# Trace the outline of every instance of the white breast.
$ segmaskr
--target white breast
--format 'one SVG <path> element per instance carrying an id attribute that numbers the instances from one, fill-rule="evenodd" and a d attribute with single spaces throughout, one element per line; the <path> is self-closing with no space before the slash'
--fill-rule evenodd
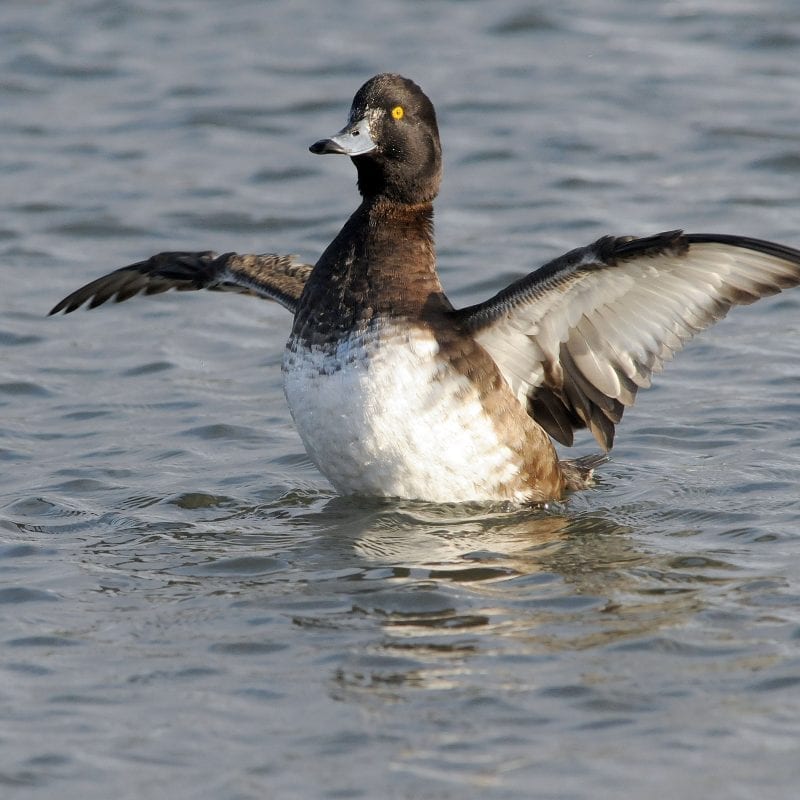
<path id="1" fill-rule="evenodd" d="M 511 480 L 519 469 L 518 457 L 500 442 L 471 382 L 438 356 L 439 346 L 431 333 L 421 329 L 404 329 L 384 324 L 341 342 L 336 349 L 305 346 L 290 340 L 283 361 L 284 387 L 289 407 L 307 451 L 319 469 L 340 492 L 418 499 L 440 502 L 486 501 L 509 498 L 499 487 Z"/>

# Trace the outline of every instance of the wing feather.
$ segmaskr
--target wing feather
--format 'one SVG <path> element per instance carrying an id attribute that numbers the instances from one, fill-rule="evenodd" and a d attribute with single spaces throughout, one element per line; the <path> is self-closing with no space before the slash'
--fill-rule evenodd
<path id="1" fill-rule="evenodd" d="M 800 284 L 800 251 L 774 243 L 737 236 L 672 231 L 641 239 L 605 237 L 590 246 L 573 251 L 511 285 L 484 303 L 454 312 L 457 320 L 491 355 L 509 384 L 534 418 L 557 440 L 571 446 L 575 429 L 588 428 L 603 447 L 609 449 L 625 408 L 633 404 L 639 388 L 649 387 L 652 377 L 695 335 L 725 316 L 733 305 L 743 305 Z"/>
<path id="2" fill-rule="evenodd" d="M 139 294 L 152 295 L 170 290 L 187 291 L 206 289 L 214 291 L 230 291 L 272 299 L 293 312 L 312 267 L 298 261 L 295 257 L 274 254 L 244 255 L 229 253 L 218 255 L 211 251 L 198 252 L 166 252 L 157 254 L 146 260 L 123 267 L 90 282 L 64 298 L 50 311 L 51 315 L 63 311 L 68 314 L 86 303 L 91 310 L 110 300 L 122 302 Z"/>

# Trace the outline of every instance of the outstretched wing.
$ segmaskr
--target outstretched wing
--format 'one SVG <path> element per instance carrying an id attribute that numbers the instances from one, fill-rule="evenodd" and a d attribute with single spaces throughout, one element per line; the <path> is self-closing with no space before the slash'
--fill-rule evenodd
<path id="1" fill-rule="evenodd" d="M 146 260 L 118 269 L 83 286 L 59 302 L 49 313 L 71 312 L 88 302 L 88 308 L 94 308 L 113 298 L 115 302 L 121 302 L 141 293 L 149 295 L 171 290 L 186 291 L 205 289 L 217 291 L 233 291 L 272 299 L 293 312 L 312 267 L 298 261 L 294 257 L 273 254 L 245 255 L 230 253 L 219 255 L 211 251 L 199 252 L 166 252 L 157 254 Z"/>
<path id="2" fill-rule="evenodd" d="M 726 315 L 729 309 L 800 284 L 800 251 L 765 241 L 729 235 L 689 234 L 673 231 L 645 238 L 604 237 L 588 247 L 574 250 L 507 287 L 488 301 L 454 312 L 460 324 L 484 346 L 533 418 L 557 441 L 571 446 L 575 430 L 588 427 L 604 449 L 612 447 L 616 423 L 620 421 L 625 407 L 633 405 L 638 389 L 650 386 L 651 378 L 692 337 Z"/>

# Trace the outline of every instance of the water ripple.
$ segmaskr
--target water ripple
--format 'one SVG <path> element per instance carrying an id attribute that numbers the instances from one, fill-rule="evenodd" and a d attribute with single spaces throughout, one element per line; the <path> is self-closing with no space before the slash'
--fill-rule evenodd
<path id="1" fill-rule="evenodd" d="M 798 245 L 797 130 L 796 9 L 793 4 L 643 4 L 625 0 L 534 7 L 524 3 L 159 3 L 152 0 L 79 0 L 73 3 L 2 3 L 2 247 L 0 577 L 3 762 L 0 786 L 54 796 L 163 795 L 173 797 L 531 797 L 575 797 L 709 796 L 788 797 L 796 790 L 800 620 L 797 395 L 799 294 L 792 292 L 736 311 L 686 349 L 627 412 L 597 487 L 545 510 L 340 499 L 306 457 L 283 400 L 279 358 L 292 320 L 280 306 L 231 296 L 171 294 L 68 317 L 44 318 L 59 297 L 106 270 L 169 249 L 300 252 L 316 259 L 358 200 L 350 162 L 312 157 L 307 144 L 343 125 L 354 87 L 380 69 L 402 70 L 423 83 L 436 103 L 446 162 L 436 221 L 443 280 L 458 302 L 476 303 L 550 258 L 603 236 L 678 228 L 738 232 Z M 597 450 L 588 434 L 575 450 Z"/>

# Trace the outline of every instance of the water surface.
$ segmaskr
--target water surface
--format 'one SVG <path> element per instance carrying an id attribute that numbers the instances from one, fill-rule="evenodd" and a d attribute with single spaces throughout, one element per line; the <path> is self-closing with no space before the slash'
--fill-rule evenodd
<path id="1" fill-rule="evenodd" d="M 356 203 L 353 169 L 346 160 L 313 158 L 306 145 L 342 126 L 354 90 L 376 71 L 399 70 L 421 83 L 437 106 L 447 162 L 436 222 L 443 279 L 456 304 L 474 302 L 554 255 L 608 233 L 648 233 L 677 227 L 748 234 L 800 246 L 800 12 L 791 1 L 645 4 L 619 0 L 546 6 L 519 2 L 173 2 L 110 0 L 1 5 L 0 364 L 0 791 L 3 797 L 148 798 L 788 798 L 800 781 L 800 560 L 798 484 L 800 473 L 800 292 L 783 295 L 736 312 L 689 347 L 628 413 L 599 488 L 537 512 L 339 499 L 306 458 L 282 398 L 279 363 L 290 320 L 280 307 L 236 296 L 167 295 L 64 318 L 44 319 L 48 309 L 67 292 L 107 270 L 169 248 L 294 252 L 313 260 Z"/>

